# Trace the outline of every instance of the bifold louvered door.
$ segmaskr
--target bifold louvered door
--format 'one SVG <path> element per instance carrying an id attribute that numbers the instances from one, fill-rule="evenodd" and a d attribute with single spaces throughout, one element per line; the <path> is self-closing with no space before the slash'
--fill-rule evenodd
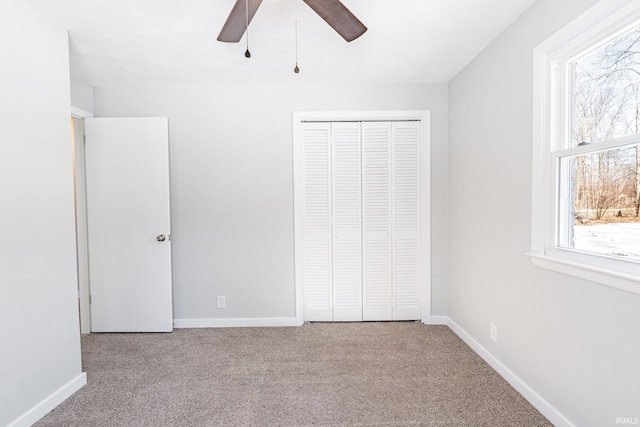
<path id="1" fill-rule="evenodd" d="M 388 122 L 367 122 L 362 124 L 363 190 L 363 266 L 363 320 L 391 320 L 393 316 L 392 257 L 391 235 L 392 229 L 392 199 L 391 195 L 392 173 L 392 125 Z"/>
<path id="2" fill-rule="evenodd" d="M 331 208 L 331 123 L 305 123 L 302 130 L 302 188 L 302 256 L 304 291 L 304 320 L 309 321 L 333 321 L 333 303 L 332 242 L 331 235 L 332 231 Z"/>
<path id="3" fill-rule="evenodd" d="M 361 272 L 362 268 L 361 247 L 361 202 L 360 197 L 361 189 L 360 158 L 360 124 L 356 122 L 331 123 L 332 169 L 332 186 L 333 240 L 333 286 L 334 298 L 333 321 L 362 321 L 362 283 Z"/>
<path id="4" fill-rule="evenodd" d="M 403 122 L 362 122 L 362 159 L 363 181 L 362 191 L 363 209 L 363 320 L 410 320 L 419 319 L 421 315 L 421 210 L 420 123 L 416 121 Z"/>
<path id="5" fill-rule="evenodd" d="M 302 123 L 301 138 L 302 219 L 301 235 L 302 257 L 301 263 L 304 297 L 304 321 L 414 320 L 421 317 L 421 215 L 420 122 L 410 122 L 358 122 Z"/>
<path id="6" fill-rule="evenodd" d="M 419 319 L 421 315 L 422 249 L 421 251 L 422 217 L 420 150 L 420 128 L 418 122 L 392 122 L 392 233 L 393 309 L 392 320 L 408 320 Z"/>

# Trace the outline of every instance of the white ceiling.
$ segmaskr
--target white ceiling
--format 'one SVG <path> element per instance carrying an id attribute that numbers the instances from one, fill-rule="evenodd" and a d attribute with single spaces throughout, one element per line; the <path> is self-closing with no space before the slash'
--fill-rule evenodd
<path id="1" fill-rule="evenodd" d="M 143 83 L 208 83 L 232 80 L 269 80 L 398 82 L 446 82 L 454 76 L 535 0 L 341 0 L 368 27 L 368 31 L 357 40 L 347 43 L 303 2 L 298 0 L 298 62 L 301 72 L 297 75 L 293 73 L 295 62 L 295 23 L 296 0 L 264 0 L 249 28 L 251 59 L 244 58 L 246 39 L 237 44 L 220 43 L 215 39 L 236 0 L 26 0 L 38 9 L 67 26 L 70 34 L 71 73 L 74 78 L 92 86 L 133 85 Z"/>

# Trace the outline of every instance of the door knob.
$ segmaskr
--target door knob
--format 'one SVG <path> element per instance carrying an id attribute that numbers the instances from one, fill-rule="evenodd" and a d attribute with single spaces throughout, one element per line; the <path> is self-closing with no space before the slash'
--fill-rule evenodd
<path id="1" fill-rule="evenodd" d="M 158 242 L 162 242 L 165 241 L 166 237 L 165 235 L 161 234 L 157 236 L 156 239 Z"/>

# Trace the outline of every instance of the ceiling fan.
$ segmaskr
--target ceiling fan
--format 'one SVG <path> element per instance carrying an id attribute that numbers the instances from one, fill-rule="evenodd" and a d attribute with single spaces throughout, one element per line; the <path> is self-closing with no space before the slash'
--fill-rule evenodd
<path id="1" fill-rule="evenodd" d="M 368 29 L 338 0 L 302 0 L 309 6 L 335 30 L 339 34 L 348 42 L 352 41 L 361 36 Z M 263 0 L 237 0 L 231 11 L 217 39 L 222 42 L 239 42 L 253 17 Z"/>

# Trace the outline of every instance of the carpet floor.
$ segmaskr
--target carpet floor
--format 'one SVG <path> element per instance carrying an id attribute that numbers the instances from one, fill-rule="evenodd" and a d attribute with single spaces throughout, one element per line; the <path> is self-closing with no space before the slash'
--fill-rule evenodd
<path id="1" fill-rule="evenodd" d="M 446 326 L 429 326 L 412 322 L 384 322 L 380 323 L 315 323 L 293 328 L 255 328 L 179 329 L 167 334 L 90 334 L 82 337 L 83 370 L 88 374 L 88 384 L 37 423 L 36 427 L 53 426 L 288 426 L 492 426 L 551 426 L 546 419 Z"/>

